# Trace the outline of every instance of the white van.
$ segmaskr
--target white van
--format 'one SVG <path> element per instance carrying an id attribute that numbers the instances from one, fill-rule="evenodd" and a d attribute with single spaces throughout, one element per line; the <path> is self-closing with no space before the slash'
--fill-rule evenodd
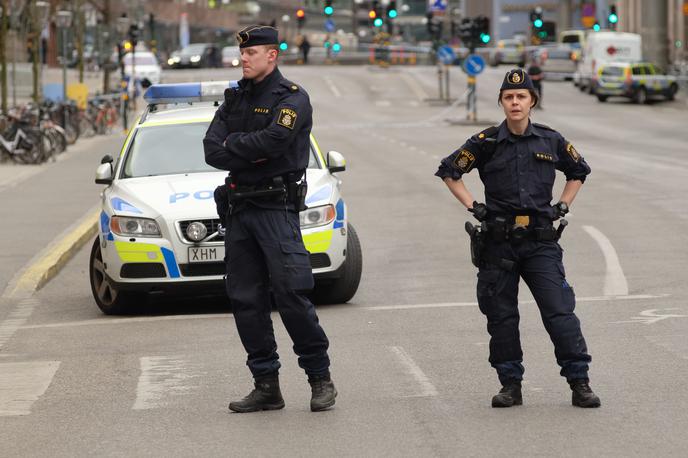
<path id="1" fill-rule="evenodd" d="M 599 66 L 610 62 L 636 62 L 642 60 L 642 50 L 641 35 L 633 33 L 605 31 L 601 32 L 587 33 L 583 54 L 574 77 L 574 83 L 582 90 L 592 93 L 594 86 L 593 82 L 597 76 L 597 70 Z"/>

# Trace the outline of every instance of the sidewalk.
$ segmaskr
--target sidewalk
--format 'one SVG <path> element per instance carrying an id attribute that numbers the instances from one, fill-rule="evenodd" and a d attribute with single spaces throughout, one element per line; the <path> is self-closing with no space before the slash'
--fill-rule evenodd
<path id="1" fill-rule="evenodd" d="M 0 164 L 0 214 L 2 218 L 0 233 L 0 295 L 16 275 L 42 250 L 50 248 L 56 237 L 72 226 L 98 204 L 101 186 L 94 183 L 94 174 L 102 156 L 106 154 L 116 155 L 124 139 L 123 133 L 81 139 L 60 156 L 56 162 L 49 162 L 39 165 L 18 165 L 10 163 Z M 88 268 L 84 265 L 84 287 L 88 286 Z M 5 304 L 0 303 L 0 319 L 6 311 Z"/>

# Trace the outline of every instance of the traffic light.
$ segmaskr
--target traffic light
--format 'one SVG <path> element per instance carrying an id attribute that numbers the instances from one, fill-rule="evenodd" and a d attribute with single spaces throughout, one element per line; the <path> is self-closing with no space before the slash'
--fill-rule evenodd
<path id="1" fill-rule="evenodd" d="M 491 38 L 490 31 L 490 18 L 483 16 L 478 16 L 476 19 L 477 27 L 479 34 L 480 41 L 484 44 L 488 44 Z"/>
<path id="2" fill-rule="evenodd" d="M 324 14 L 329 17 L 330 16 L 333 14 L 334 10 L 334 9 L 332 5 L 332 0 L 325 0 L 324 5 Z"/>
<path id="3" fill-rule="evenodd" d="M 130 41 L 133 48 L 135 49 L 137 45 L 139 37 L 139 30 L 137 25 L 135 24 L 131 24 L 129 30 L 129 41 Z"/>
<path id="4" fill-rule="evenodd" d="M 396 0 L 390 0 L 389 4 L 388 4 L 386 12 L 389 19 L 393 19 L 397 17 L 398 15 L 397 4 Z"/>
<path id="5" fill-rule="evenodd" d="M 279 47 L 280 51 L 286 51 L 288 48 L 288 43 L 284 40 L 280 42 Z"/>
<path id="6" fill-rule="evenodd" d="M 610 11 L 608 16 L 608 20 L 609 24 L 612 28 L 617 24 L 619 19 L 615 5 L 611 5 L 610 7 Z"/>
<path id="7" fill-rule="evenodd" d="M 339 53 L 341 50 L 341 44 L 337 42 L 335 42 L 332 46 L 332 51 L 335 53 Z"/>
<path id="8" fill-rule="evenodd" d="M 542 8 L 540 7 L 536 7 L 535 9 L 531 10 L 530 14 L 530 18 L 533 25 L 537 30 L 543 26 L 542 13 Z"/>
<path id="9" fill-rule="evenodd" d="M 376 17 L 373 22 L 373 25 L 376 27 L 382 27 L 383 23 L 383 19 L 379 17 Z"/>
<path id="10" fill-rule="evenodd" d="M 296 11 L 297 22 L 297 26 L 299 30 L 300 30 L 305 22 L 306 18 L 306 14 L 304 9 L 300 8 Z"/>
<path id="11" fill-rule="evenodd" d="M 600 31 L 601 29 L 601 27 L 599 23 L 597 22 L 595 22 L 593 26 L 593 30 L 596 32 Z"/>

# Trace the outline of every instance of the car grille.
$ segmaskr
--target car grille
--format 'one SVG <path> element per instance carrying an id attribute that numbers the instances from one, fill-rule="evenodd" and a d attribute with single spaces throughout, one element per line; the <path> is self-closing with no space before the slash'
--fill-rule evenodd
<path id="1" fill-rule="evenodd" d="M 225 263 L 221 262 L 213 262 L 211 263 L 202 263 L 180 264 L 179 266 L 181 274 L 186 277 L 203 276 L 225 275 Z"/>
<path id="2" fill-rule="evenodd" d="M 329 256 L 325 253 L 316 253 L 310 255 L 310 262 L 313 269 L 319 268 L 330 267 L 331 263 Z"/>
<path id="3" fill-rule="evenodd" d="M 163 264 L 159 263 L 127 263 L 122 265 L 120 272 L 120 278 L 164 278 L 167 276 Z"/>
<path id="4" fill-rule="evenodd" d="M 190 240 L 187 235 L 186 231 L 189 225 L 194 222 L 199 222 L 205 225 L 209 235 L 217 232 L 220 223 L 220 219 L 206 219 L 202 220 L 191 220 L 183 221 L 179 222 L 179 225 L 183 239 L 188 242 L 194 243 L 194 241 Z M 211 239 L 205 241 L 224 241 L 224 236 L 218 234 Z"/>

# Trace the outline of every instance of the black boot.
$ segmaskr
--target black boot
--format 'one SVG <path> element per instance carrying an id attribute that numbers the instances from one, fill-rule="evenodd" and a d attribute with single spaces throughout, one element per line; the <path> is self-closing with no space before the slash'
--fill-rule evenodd
<path id="1" fill-rule="evenodd" d="M 279 380 L 277 376 L 256 378 L 254 384 L 255 388 L 245 397 L 239 401 L 234 401 L 229 404 L 229 409 L 235 412 L 244 413 L 265 410 L 276 410 L 284 408 L 285 404 L 279 386 Z"/>
<path id="2" fill-rule="evenodd" d="M 312 396 L 310 404 L 311 410 L 313 412 L 325 410 L 331 407 L 335 404 L 335 399 L 338 393 L 329 375 L 324 375 L 322 376 L 309 376 L 309 383 L 311 386 L 312 392 Z"/>
<path id="3" fill-rule="evenodd" d="M 503 386 L 499 393 L 492 398 L 492 407 L 500 408 L 503 407 L 511 407 L 515 405 L 522 405 L 521 381 L 513 381 L 503 385 Z"/>
<path id="4" fill-rule="evenodd" d="M 596 408 L 601 406 L 601 402 L 598 396 L 595 395 L 589 385 L 589 381 L 585 379 L 577 379 L 569 382 L 572 392 L 572 405 L 584 408 Z"/>

